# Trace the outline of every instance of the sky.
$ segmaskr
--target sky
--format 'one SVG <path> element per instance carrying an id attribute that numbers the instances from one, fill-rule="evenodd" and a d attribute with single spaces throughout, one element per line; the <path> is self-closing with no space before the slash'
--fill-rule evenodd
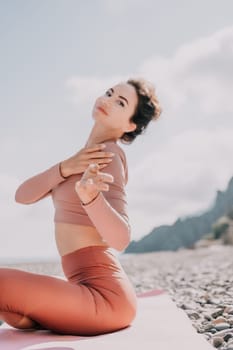
<path id="1" fill-rule="evenodd" d="M 96 98 L 112 86 L 131 77 L 143 77 L 153 83 L 163 110 L 160 118 L 150 124 L 147 130 L 130 145 L 121 145 L 127 156 L 129 171 L 129 180 L 126 188 L 130 221 L 132 229 L 132 239 L 137 240 L 150 232 L 153 228 L 163 224 L 173 224 L 178 217 L 184 218 L 190 215 L 197 215 L 206 210 L 213 204 L 217 190 L 225 190 L 228 182 L 233 175 L 232 155 L 233 151 L 233 106 L 232 102 L 233 84 L 233 0 L 198 0 L 194 1 L 180 0 L 85 0 L 0 1 L 0 47 L 1 53 L 0 78 L 0 225 L 0 260 L 8 261 L 58 258 L 54 237 L 53 208 L 51 197 L 30 205 L 17 204 L 14 200 L 15 190 L 26 179 L 71 156 L 83 147 L 93 125 L 91 111 Z"/>

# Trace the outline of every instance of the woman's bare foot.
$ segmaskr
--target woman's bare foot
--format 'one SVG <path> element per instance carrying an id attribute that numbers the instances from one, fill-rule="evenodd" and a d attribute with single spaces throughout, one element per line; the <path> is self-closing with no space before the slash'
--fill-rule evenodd
<path id="1" fill-rule="evenodd" d="M 5 322 L 11 326 L 15 328 L 22 329 L 29 329 L 34 328 L 38 329 L 38 323 L 37 323 L 31 319 L 26 316 L 15 313 L 7 312 L 1 312 L 1 319 Z"/>

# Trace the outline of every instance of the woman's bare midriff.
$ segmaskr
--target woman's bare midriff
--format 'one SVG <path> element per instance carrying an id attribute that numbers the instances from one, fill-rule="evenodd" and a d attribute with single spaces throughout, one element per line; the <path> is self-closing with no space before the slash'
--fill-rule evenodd
<path id="1" fill-rule="evenodd" d="M 63 256 L 76 250 L 82 248 L 95 245 L 108 246 L 103 240 L 98 232 L 94 227 L 90 226 L 77 225 L 73 224 L 61 223 L 55 223 L 55 235 L 57 247 L 60 255 Z"/>

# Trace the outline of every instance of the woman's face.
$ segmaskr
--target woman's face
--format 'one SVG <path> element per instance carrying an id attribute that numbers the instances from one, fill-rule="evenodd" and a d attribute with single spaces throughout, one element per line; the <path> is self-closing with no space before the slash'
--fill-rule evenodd
<path id="1" fill-rule="evenodd" d="M 126 83 L 120 83 L 112 87 L 107 90 L 104 95 L 98 97 L 93 108 L 92 115 L 96 122 L 100 123 L 111 129 L 117 129 L 121 135 L 125 132 L 133 131 L 136 127 L 135 123 L 130 122 L 130 119 L 134 113 L 136 109 L 138 103 L 138 99 L 135 88 L 131 85 Z"/>

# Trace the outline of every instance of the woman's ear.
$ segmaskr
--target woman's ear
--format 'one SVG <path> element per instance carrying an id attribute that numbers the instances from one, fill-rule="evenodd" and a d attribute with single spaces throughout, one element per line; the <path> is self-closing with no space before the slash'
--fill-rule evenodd
<path id="1" fill-rule="evenodd" d="M 126 131 L 127 132 L 131 132 L 135 130 L 137 126 L 135 123 L 131 122 L 128 124 L 128 127 Z"/>

